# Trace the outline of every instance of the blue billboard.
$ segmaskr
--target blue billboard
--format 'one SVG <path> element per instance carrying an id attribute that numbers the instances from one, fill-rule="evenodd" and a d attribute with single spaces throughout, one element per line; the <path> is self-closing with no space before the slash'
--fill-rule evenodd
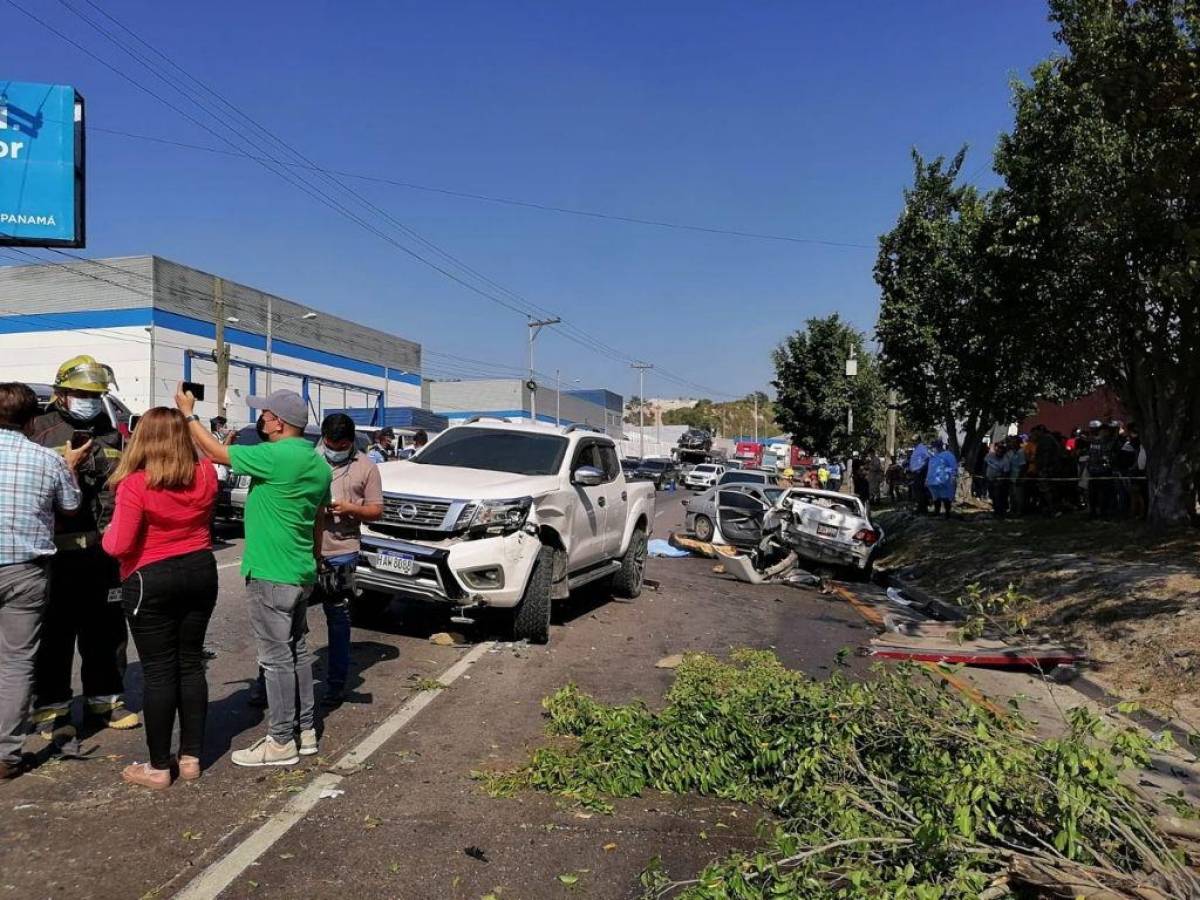
<path id="1" fill-rule="evenodd" d="M 85 174 L 84 133 L 84 109 L 82 97 L 71 86 L 0 81 L 0 245 L 56 247 L 83 247 L 85 238 L 84 191 Z"/>

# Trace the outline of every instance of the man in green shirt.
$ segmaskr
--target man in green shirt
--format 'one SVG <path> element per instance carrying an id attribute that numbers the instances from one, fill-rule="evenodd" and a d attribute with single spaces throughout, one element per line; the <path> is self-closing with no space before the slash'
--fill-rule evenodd
<path id="1" fill-rule="evenodd" d="M 231 761 L 240 766 L 289 765 L 318 752 L 311 654 L 307 642 L 307 601 L 316 579 L 315 526 L 322 509 L 330 503 L 331 468 L 303 436 L 308 420 L 307 402 L 295 392 L 283 390 L 247 400 L 249 406 L 260 411 L 256 425 L 262 444 L 224 447 L 194 414 L 194 398 L 180 387 L 175 403 L 189 421 L 192 439 L 214 462 L 230 466 L 232 473 L 249 475 L 252 483 L 245 507 L 245 541 L 241 571 L 246 580 L 250 617 L 256 639 L 259 665 L 264 671 L 267 692 L 269 734 L 244 750 L 233 752 Z M 300 733 L 299 748 L 295 738 L 297 727 Z"/>

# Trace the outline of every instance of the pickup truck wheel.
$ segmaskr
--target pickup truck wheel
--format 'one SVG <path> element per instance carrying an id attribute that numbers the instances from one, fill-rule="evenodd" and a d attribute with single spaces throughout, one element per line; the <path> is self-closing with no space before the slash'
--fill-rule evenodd
<path id="1" fill-rule="evenodd" d="M 627 599 L 636 599 L 642 591 L 647 550 L 647 535 L 642 529 L 634 530 L 627 553 L 620 560 L 622 568 L 612 578 L 610 585 L 612 591 L 616 596 Z"/>
<path id="2" fill-rule="evenodd" d="M 554 549 L 543 545 L 535 562 L 525 593 L 517 607 L 513 610 L 512 631 L 514 640 L 525 640 L 537 644 L 548 643 L 551 612 L 551 592 L 554 570 Z"/>
<path id="3" fill-rule="evenodd" d="M 701 514 L 696 517 L 694 525 L 694 531 L 695 535 L 698 540 L 706 543 L 711 541 L 715 532 L 714 525 L 711 519 L 707 516 Z"/>

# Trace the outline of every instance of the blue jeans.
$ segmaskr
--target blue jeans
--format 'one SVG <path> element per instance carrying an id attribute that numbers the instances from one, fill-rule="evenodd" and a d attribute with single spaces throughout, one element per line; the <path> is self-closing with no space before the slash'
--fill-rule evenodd
<path id="1" fill-rule="evenodd" d="M 357 552 L 324 558 L 322 568 L 332 570 L 335 574 L 329 585 L 322 581 L 321 598 L 328 629 L 328 645 L 327 678 L 330 691 L 339 692 L 345 689 L 349 674 L 351 631 L 350 605 L 351 591 L 347 580 L 338 578 L 346 570 L 352 572 L 358 558 Z"/>

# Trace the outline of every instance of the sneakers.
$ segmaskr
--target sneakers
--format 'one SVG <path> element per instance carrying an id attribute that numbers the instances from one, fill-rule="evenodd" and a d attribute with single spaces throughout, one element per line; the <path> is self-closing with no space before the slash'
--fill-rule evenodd
<path id="1" fill-rule="evenodd" d="M 34 730 L 43 740 L 58 742 L 69 740 L 76 736 L 76 730 L 70 720 L 70 711 L 69 707 L 47 707 L 35 710 L 31 713 L 30 717 Z"/>
<path id="2" fill-rule="evenodd" d="M 126 730 L 136 728 L 141 724 L 138 714 L 128 709 L 125 705 L 123 700 L 107 701 L 96 701 L 88 700 L 85 708 L 88 716 L 99 720 L 104 723 L 107 727 L 120 730 Z"/>
<path id="3" fill-rule="evenodd" d="M 178 773 L 181 780 L 188 781 L 192 781 L 198 779 L 201 775 L 201 766 L 199 758 L 192 756 L 182 755 L 178 757 L 177 764 Z"/>
<path id="4" fill-rule="evenodd" d="M 295 740 L 291 740 L 284 744 L 278 744 L 268 736 L 260 739 L 246 749 L 233 752 L 230 758 L 235 765 L 247 767 L 256 767 L 276 765 L 290 765 L 300 762 Z"/>
<path id="5" fill-rule="evenodd" d="M 319 751 L 318 737 L 315 729 L 301 730 L 300 739 L 299 754 L 303 756 L 317 755 Z"/>
<path id="6" fill-rule="evenodd" d="M 122 780 L 129 784 L 141 786 L 153 790 L 164 790 L 170 787 L 172 782 L 170 769 L 156 769 L 148 763 L 135 763 L 126 767 L 122 772 Z"/>
<path id="7" fill-rule="evenodd" d="M 0 761 L 0 781 L 9 780 L 17 777 L 23 772 L 24 768 L 22 761 L 11 762 L 7 761 Z"/>

